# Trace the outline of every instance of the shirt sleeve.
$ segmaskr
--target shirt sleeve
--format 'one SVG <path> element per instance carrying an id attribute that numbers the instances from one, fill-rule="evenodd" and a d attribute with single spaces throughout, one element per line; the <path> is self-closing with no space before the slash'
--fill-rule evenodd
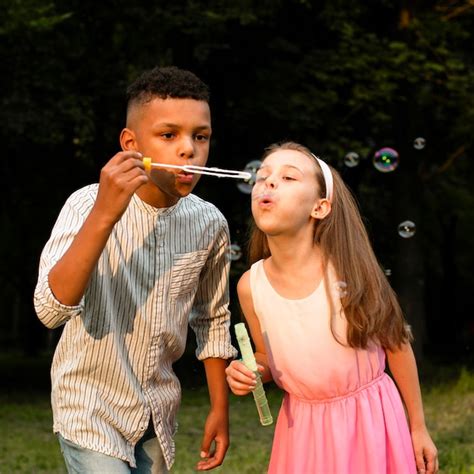
<path id="1" fill-rule="evenodd" d="M 77 233 L 83 224 L 85 218 L 88 214 L 90 207 L 84 205 L 78 207 L 79 196 L 77 192 L 68 199 L 60 213 L 52 231 L 51 235 L 42 252 L 40 259 L 39 272 L 37 284 L 34 293 L 34 306 L 39 319 L 43 324 L 49 328 L 55 328 L 65 323 L 71 318 L 81 314 L 83 307 L 83 299 L 78 305 L 72 306 L 64 305 L 56 298 L 51 289 L 49 283 L 49 273 L 52 267 L 59 261 L 62 256 L 70 246 Z"/>
<path id="2" fill-rule="evenodd" d="M 206 263 L 201 273 L 199 285 L 190 318 L 190 324 L 196 335 L 197 344 L 196 355 L 199 360 L 210 358 L 218 358 L 227 359 L 236 357 L 238 351 L 231 345 L 230 326 L 230 312 L 228 308 L 229 302 L 230 240 L 227 222 L 222 216 L 222 221 Z"/>

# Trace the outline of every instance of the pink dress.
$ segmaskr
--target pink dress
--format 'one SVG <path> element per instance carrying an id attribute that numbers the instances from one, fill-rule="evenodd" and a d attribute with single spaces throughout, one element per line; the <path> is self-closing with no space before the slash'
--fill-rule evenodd
<path id="1" fill-rule="evenodd" d="M 414 454 L 404 408 L 398 391 L 393 381 L 385 372 L 385 353 L 381 347 L 375 345 L 367 350 L 358 350 L 338 343 L 333 336 L 329 325 L 330 307 L 327 294 L 334 294 L 335 275 L 330 271 L 328 291 L 323 281 L 309 297 L 293 300 L 282 297 L 274 290 L 266 276 L 262 259 L 251 267 L 251 289 L 254 307 L 260 323 L 267 350 L 269 365 L 275 382 L 286 392 L 276 424 L 269 470 L 270 474 L 403 474 L 416 473 Z M 337 316 L 333 328 L 344 343 L 346 324 L 344 316 Z M 337 309 L 339 298 L 331 296 Z"/>

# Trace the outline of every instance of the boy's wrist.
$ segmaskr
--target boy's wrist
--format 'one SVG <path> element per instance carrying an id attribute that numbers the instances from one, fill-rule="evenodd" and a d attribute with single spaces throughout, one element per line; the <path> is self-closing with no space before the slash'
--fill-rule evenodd
<path id="1" fill-rule="evenodd" d="M 90 215 L 89 213 L 88 220 L 93 224 L 95 229 L 105 232 L 111 232 L 116 223 L 114 220 L 109 217 L 105 216 L 94 206 L 91 210 Z"/>

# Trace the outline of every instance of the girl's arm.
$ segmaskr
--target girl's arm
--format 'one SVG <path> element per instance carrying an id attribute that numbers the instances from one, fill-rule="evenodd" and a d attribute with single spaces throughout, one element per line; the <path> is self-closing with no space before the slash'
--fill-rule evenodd
<path id="1" fill-rule="evenodd" d="M 415 454 L 417 468 L 420 473 L 432 474 L 438 472 L 438 467 L 437 450 L 428 432 L 425 422 L 423 410 L 422 399 L 416 363 L 413 351 L 410 344 L 403 344 L 400 350 L 392 351 L 386 351 L 389 368 L 397 385 L 406 408 L 408 414 L 410 430 Z"/>
<path id="2" fill-rule="evenodd" d="M 272 380 L 271 372 L 268 366 L 267 355 L 261 330 L 257 315 L 255 314 L 250 286 L 250 271 L 246 271 L 241 277 L 237 285 L 237 290 L 240 306 L 248 326 L 250 330 L 250 334 L 255 347 L 255 357 L 264 383 Z M 227 381 L 233 393 L 237 395 L 245 395 L 255 388 L 256 382 L 256 375 L 241 362 L 235 360 L 226 368 Z"/>

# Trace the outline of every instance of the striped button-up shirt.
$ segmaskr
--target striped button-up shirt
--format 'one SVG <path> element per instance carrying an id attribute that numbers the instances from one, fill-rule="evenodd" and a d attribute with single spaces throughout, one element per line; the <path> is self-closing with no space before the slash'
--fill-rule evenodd
<path id="1" fill-rule="evenodd" d="M 51 329 L 65 324 L 52 364 L 52 403 L 54 423 L 53 429 L 67 439 L 83 447 L 122 459 L 135 466 L 134 446 L 146 430 L 151 416 L 168 468 L 173 464 L 175 451 L 173 438 L 176 428 L 176 415 L 180 399 L 180 384 L 171 366 L 185 351 L 188 322 L 196 334 L 198 359 L 235 357 L 237 351 L 232 347 L 229 332 L 230 316 L 228 308 L 229 234 L 226 220 L 215 206 L 191 194 L 170 208 L 158 209 L 147 204 L 134 195 L 126 211 L 114 228 L 95 268 L 81 302 L 76 306 L 66 306 L 56 299 L 48 284 L 48 273 L 68 248 L 93 206 L 99 185 L 93 184 L 76 192 L 66 201 L 41 256 L 38 282 L 35 291 L 35 307 L 40 320 Z"/>

